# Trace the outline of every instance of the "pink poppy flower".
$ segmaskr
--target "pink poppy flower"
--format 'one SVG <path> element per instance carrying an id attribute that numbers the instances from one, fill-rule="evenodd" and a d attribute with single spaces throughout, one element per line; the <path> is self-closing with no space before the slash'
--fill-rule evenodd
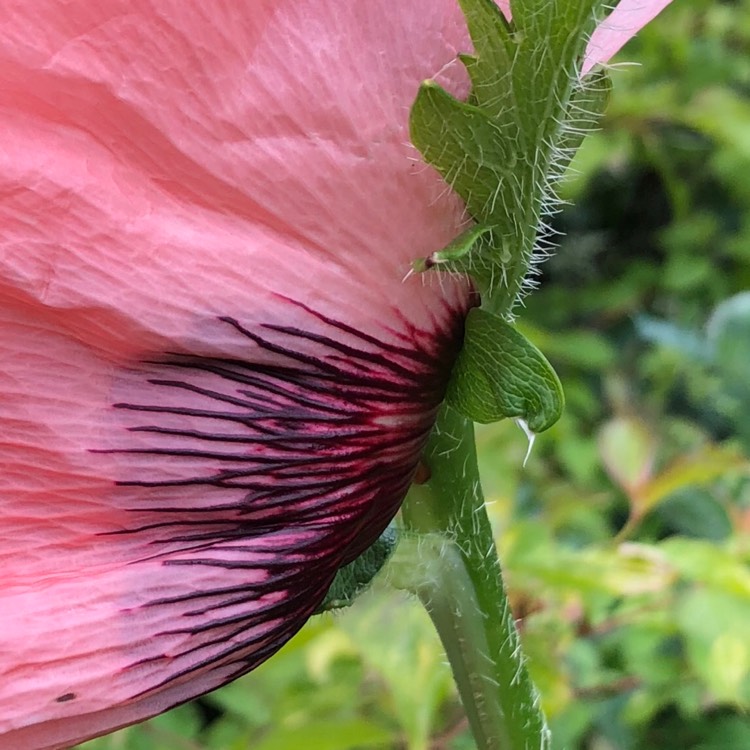
<path id="1" fill-rule="evenodd" d="M 411 261 L 449 243 L 463 223 L 461 204 L 408 144 L 407 117 L 419 82 L 441 70 L 469 45 L 456 0 L 266 1 L 203 5 L 165 0 L 6 1 L 0 21 L 0 542 L 0 748 L 61 748 L 158 713 L 244 674 L 273 653 L 304 623 L 324 595 L 336 570 L 375 540 L 399 508 L 442 397 L 472 292 L 461 278 L 403 279 Z"/>

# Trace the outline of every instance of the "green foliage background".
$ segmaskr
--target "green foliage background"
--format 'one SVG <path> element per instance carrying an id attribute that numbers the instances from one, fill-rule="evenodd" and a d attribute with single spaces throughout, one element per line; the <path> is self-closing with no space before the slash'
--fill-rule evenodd
<path id="1" fill-rule="evenodd" d="M 586 140 L 563 191 L 570 203 L 553 223 L 563 233 L 558 254 L 543 265 L 539 291 L 527 298 L 519 326 L 554 364 L 566 389 L 567 407 L 561 422 L 539 438 L 527 468 L 521 468 L 527 444 L 518 428 L 507 422 L 478 429 L 482 473 L 512 598 L 532 670 L 552 726 L 555 750 L 748 750 L 750 743 L 750 571 L 750 293 L 750 212 L 750 1 L 678 0 L 617 58 L 642 64 L 613 71 L 614 92 L 602 130 Z M 88 750 L 368 750 L 470 750 L 473 746 L 437 636 L 419 604 L 388 588 L 388 570 L 349 611 L 315 617 L 289 645 L 254 673 L 221 690 L 147 723 L 80 746 Z"/>

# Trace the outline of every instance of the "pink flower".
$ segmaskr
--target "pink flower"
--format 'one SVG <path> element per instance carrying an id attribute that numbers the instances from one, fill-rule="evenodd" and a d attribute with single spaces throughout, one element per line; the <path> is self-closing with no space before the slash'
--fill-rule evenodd
<path id="1" fill-rule="evenodd" d="M 420 81 L 435 74 L 467 47 L 464 23 L 454 0 L 309 0 L 202 4 L 154 0 L 7 0 L 0 21 L 0 509 L 0 748 L 61 748 L 155 714 L 246 673 L 280 647 L 314 611 L 337 569 L 375 540 L 400 506 L 440 402 L 471 296 L 467 282 L 446 278 L 404 278 L 410 262 L 449 243 L 462 225 L 461 204 L 407 142 L 408 111 Z"/>

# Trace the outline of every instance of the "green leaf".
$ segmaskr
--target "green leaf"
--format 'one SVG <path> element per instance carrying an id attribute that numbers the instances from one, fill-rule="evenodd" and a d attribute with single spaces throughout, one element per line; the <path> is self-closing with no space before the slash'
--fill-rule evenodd
<path id="1" fill-rule="evenodd" d="M 635 328 L 640 337 L 647 341 L 673 350 L 697 362 L 708 362 L 711 358 L 711 352 L 709 346 L 702 336 L 694 331 L 682 328 L 667 320 L 663 320 L 639 313 L 634 319 Z"/>
<path id="2" fill-rule="evenodd" d="M 647 425 L 634 418 L 628 417 L 616 417 L 605 423 L 599 431 L 597 442 L 604 467 L 612 479 L 629 494 L 632 500 L 651 477 L 656 455 L 657 444 L 652 432 Z"/>
<path id="3" fill-rule="evenodd" d="M 477 422 L 488 423 L 510 417 L 524 420 L 533 433 L 545 431 L 558 420 L 564 405 L 562 386 L 555 372 L 541 352 L 513 327 L 494 314 L 482 309 L 473 309 L 467 317 L 464 345 L 453 372 L 447 395 L 448 403 L 467 417 Z"/>
<path id="4" fill-rule="evenodd" d="M 714 497 L 714 493 L 700 487 L 690 487 L 674 493 L 660 503 L 657 511 L 660 519 L 678 533 L 685 536 L 702 538 L 718 542 L 729 537 L 733 531 L 732 520 L 725 507 Z"/>
<path id="5" fill-rule="evenodd" d="M 348 719 L 350 720 L 321 721 L 297 727 L 276 727 L 259 742 L 253 745 L 254 750 L 285 750 L 302 747 L 308 750 L 351 750 L 351 748 L 380 748 L 391 745 L 395 739 L 391 732 L 369 721 L 360 719 Z"/>
<path id="6" fill-rule="evenodd" d="M 737 294 L 725 300 L 716 307 L 707 325 L 707 334 L 708 340 L 713 349 L 715 360 L 726 378 L 747 387 L 747 375 L 750 358 L 750 292 L 745 291 Z"/>
<path id="7" fill-rule="evenodd" d="M 742 703 L 748 696 L 746 679 L 750 676 L 750 601 L 718 591 L 696 589 L 685 594 L 678 607 L 677 620 L 686 642 L 686 652 L 691 666 L 705 681 L 717 699 L 721 701 Z"/>
<path id="8" fill-rule="evenodd" d="M 750 474 L 750 463 L 744 455 L 730 447 L 705 446 L 701 451 L 677 460 L 643 485 L 638 498 L 640 508 L 644 511 L 651 509 L 674 493 L 687 487 L 706 484 L 733 473 Z"/>
<path id="9" fill-rule="evenodd" d="M 750 568 L 742 554 L 730 549 L 726 549 L 704 540 L 691 539 L 672 537 L 661 543 L 659 549 L 669 565 L 675 569 L 685 580 L 739 599 L 750 602 Z"/>
<path id="10" fill-rule="evenodd" d="M 395 527 L 388 527 L 378 539 L 355 560 L 339 569 L 323 601 L 316 611 L 316 614 L 348 606 L 371 585 L 372 581 L 388 559 L 395 548 L 398 541 L 398 535 Z"/>
<path id="11" fill-rule="evenodd" d="M 750 745 L 750 724 L 745 716 L 724 716 L 715 721 L 707 722 L 706 733 L 694 750 L 746 750 Z"/>

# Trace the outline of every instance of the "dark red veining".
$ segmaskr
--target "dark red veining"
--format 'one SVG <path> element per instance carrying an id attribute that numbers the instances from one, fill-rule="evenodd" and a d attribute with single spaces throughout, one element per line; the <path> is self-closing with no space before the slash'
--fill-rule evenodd
<path id="1" fill-rule="evenodd" d="M 143 362 L 143 381 L 136 397 L 113 405 L 125 419 L 131 440 L 105 452 L 145 460 L 144 469 L 117 482 L 122 491 L 138 498 L 131 525 L 115 534 L 147 537 L 154 556 L 168 566 L 211 566 L 226 570 L 226 585 L 153 598 L 142 607 L 174 607 L 174 626 L 153 635 L 155 640 L 184 633 L 189 637 L 179 654 L 158 653 L 140 660 L 132 668 L 164 661 L 164 677 L 143 692 L 222 667 L 222 683 L 254 668 L 292 636 L 318 606 L 338 568 L 355 558 L 379 536 L 396 513 L 415 474 L 419 458 L 441 402 L 462 335 L 463 315 L 452 315 L 447 329 L 428 335 L 419 330 L 395 343 L 380 340 L 299 304 L 310 318 L 310 330 L 270 323 L 251 330 L 232 317 L 221 320 L 248 344 L 249 359 L 170 354 Z M 199 506 L 179 502 L 181 488 L 206 498 Z M 254 583 L 242 584 L 241 575 L 255 570 Z"/>

